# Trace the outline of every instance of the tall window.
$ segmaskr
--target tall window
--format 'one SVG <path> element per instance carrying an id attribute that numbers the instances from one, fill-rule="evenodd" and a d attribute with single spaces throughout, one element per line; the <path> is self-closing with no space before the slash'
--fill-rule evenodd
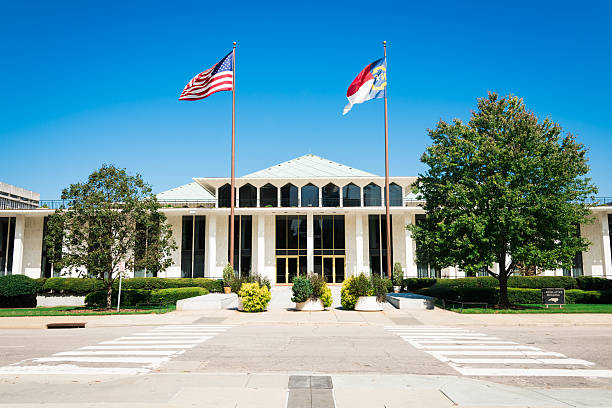
<path id="1" fill-rule="evenodd" d="M 313 217 L 314 249 L 314 272 L 323 275 L 328 283 L 341 283 L 345 277 L 345 220 L 343 215 L 316 215 Z"/>
<path id="2" fill-rule="evenodd" d="M 293 282 L 293 278 L 298 275 L 305 276 L 307 273 L 307 217 L 304 215 L 278 215 L 276 218 L 276 283 L 284 284 Z"/>
<path id="3" fill-rule="evenodd" d="M 387 263 L 386 230 L 386 215 L 368 215 L 369 241 L 369 250 L 370 270 L 372 274 L 383 276 L 387 276 Z M 391 264 L 393 264 L 393 245 L 391 245 Z M 393 242 L 392 237 L 392 228 L 391 231 L 391 242 Z M 392 216 L 390 216 L 390 221 L 392 221 Z"/>
<path id="4" fill-rule="evenodd" d="M 390 198 L 389 200 L 390 206 L 399 206 L 399 207 L 403 206 L 402 190 L 401 186 L 400 186 L 395 183 L 390 183 L 389 188 L 389 192 Z M 386 200 L 386 189 L 384 189 L 385 198 Z"/>
<path id="5" fill-rule="evenodd" d="M 298 207 L 298 188 L 291 184 L 287 184 L 281 188 L 281 207 Z"/>
<path id="6" fill-rule="evenodd" d="M 575 256 L 573 262 L 571 270 L 563 267 L 563 276 L 569 276 L 578 277 L 583 275 L 583 261 L 582 252 L 578 252 Z M 576 236 L 580 237 L 580 226 L 579 223 L 576 227 Z M 612 242 L 611 245 L 612 248 Z"/>
<path id="7" fill-rule="evenodd" d="M 343 187 L 342 191 L 343 199 L 343 207 L 357 207 L 361 206 L 361 192 L 360 188 L 356 185 L 351 183 Z"/>
<path id="8" fill-rule="evenodd" d="M 278 207 L 278 191 L 277 187 L 269 183 L 260 188 L 260 207 Z M 297 200 L 297 192 L 296 194 L 296 202 Z"/>
<path id="9" fill-rule="evenodd" d="M 41 277 L 47 277 L 45 278 L 56 277 L 61 277 L 61 271 L 54 269 L 53 264 L 50 259 L 48 255 L 48 248 L 46 243 L 46 239 L 48 232 L 48 217 L 44 217 L 43 224 L 42 248 L 41 259 Z M 54 244 L 55 248 L 55 252 L 61 256 L 62 246 L 62 240 L 58 239 Z"/>
<path id="10" fill-rule="evenodd" d="M 206 232 L 205 223 L 205 216 L 182 216 L 182 223 L 181 258 L 181 277 L 186 278 L 191 278 L 204 277 L 205 267 L 205 236 Z"/>
<path id="11" fill-rule="evenodd" d="M 310 183 L 301 188 L 301 207 L 319 207 L 319 188 Z"/>
<path id="12" fill-rule="evenodd" d="M 12 274 L 13 252 L 15 229 L 15 217 L 0 217 L 0 276 L 8 275 Z"/>
<path id="13" fill-rule="evenodd" d="M 417 263 L 417 276 L 420 278 L 441 278 L 441 272 L 440 268 L 438 268 L 429 264 L 420 262 L 422 263 Z M 415 221 L 417 225 L 425 221 L 427 215 L 421 214 L 417 214 L 415 217 Z M 480 270 L 479 274 L 483 272 Z M 485 274 L 481 276 L 486 276 Z M 486 274 L 486 270 L 484 273 Z"/>
<path id="14" fill-rule="evenodd" d="M 381 206 L 381 187 L 373 183 L 371 183 L 364 187 L 363 190 L 364 202 L 364 206 Z"/>
<path id="15" fill-rule="evenodd" d="M 610 247 L 611 251 L 610 251 L 612 254 L 612 214 L 608 214 L 608 218 L 610 242 Z"/>
<path id="16" fill-rule="evenodd" d="M 251 272 L 252 246 L 252 215 L 235 215 L 234 222 L 234 270 L 238 272 L 241 277 L 249 276 Z M 229 258 L 229 252 L 231 236 L 228 233 L 228 260 Z M 228 215 L 228 231 L 230 231 L 230 218 Z"/>
<path id="17" fill-rule="evenodd" d="M 322 192 L 322 201 L 323 207 L 340 207 L 340 188 L 332 183 L 330 183 L 323 187 Z"/>
<path id="18" fill-rule="evenodd" d="M 251 184 L 247 183 L 247 184 L 239 188 L 239 207 L 257 207 L 257 189 Z"/>
<path id="19" fill-rule="evenodd" d="M 224 208 L 231 207 L 231 186 L 230 184 L 226 184 L 218 188 L 218 207 L 220 208 Z"/>

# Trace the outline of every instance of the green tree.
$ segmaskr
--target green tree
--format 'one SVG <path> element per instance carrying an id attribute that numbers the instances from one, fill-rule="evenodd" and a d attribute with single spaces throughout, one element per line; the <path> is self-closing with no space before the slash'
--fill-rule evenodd
<path id="1" fill-rule="evenodd" d="M 125 263 L 126 270 L 146 270 L 155 273 L 169 267 L 172 263 L 170 255 L 177 248 L 164 213 L 159 212 L 160 207 L 149 185 L 145 183 L 139 174 L 132 176 L 127 174 L 125 169 L 120 169 L 112 165 L 103 165 L 100 169 L 92 173 L 86 182 L 74 184 L 63 190 L 61 198 L 68 203 L 49 217 L 46 241 L 50 258 L 56 268 L 74 271 L 82 276 L 91 276 L 104 281 L 107 292 L 107 307 L 111 308 L 112 283 L 118 277 L 121 263 Z"/>
<path id="2" fill-rule="evenodd" d="M 587 249 L 591 242 L 576 234 L 576 225 L 590 222 L 590 212 L 585 200 L 598 191 L 586 176 L 589 169 L 585 147 L 570 134 L 563 134 L 561 127 L 547 118 L 541 121 L 525 107 L 523 100 L 515 96 L 500 97 L 491 92 L 487 98 L 478 99 L 478 107 L 466 125 L 456 118 L 451 124 L 441 120 L 429 134 L 433 142 L 420 159 L 429 168 L 417 178 L 416 190 L 421 198 L 425 200 L 426 220 L 420 224 L 409 226 L 417 243 L 417 261 L 432 264 L 438 267 L 458 266 L 470 274 L 485 269 L 500 281 L 500 306 L 508 307 L 507 278 L 518 267 L 553 269 L 570 266 L 576 253 Z M 494 263 L 499 265 L 498 271 L 494 272 Z"/>

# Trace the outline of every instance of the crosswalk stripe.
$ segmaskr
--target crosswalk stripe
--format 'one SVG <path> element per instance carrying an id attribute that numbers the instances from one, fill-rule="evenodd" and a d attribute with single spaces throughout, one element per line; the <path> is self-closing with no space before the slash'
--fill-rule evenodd
<path id="1" fill-rule="evenodd" d="M 83 367 L 72 365 L 46 366 L 38 365 L 40 366 L 14 366 L 0 367 L 0 374 L 8 374 L 12 375 L 17 374 L 42 374 L 46 375 L 51 374 L 84 375 L 98 375 L 102 374 L 109 375 L 135 375 L 147 373 L 151 369 L 142 368 L 120 367 Z"/>
<path id="2" fill-rule="evenodd" d="M 101 363 L 136 363 L 159 364 L 168 361 L 169 357 L 108 357 L 76 356 L 64 356 L 60 357 L 44 357 L 31 359 L 35 362 L 56 362 L 67 361 L 78 362 Z"/>
<path id="3" fill-rule="evenodd" d="M 580 369 L 551 369 L 529 368 L 484 368 L 462 367 L 449 364 L 457 371 L 464 375 L 473 376 L 530 376 L 553 377 L 589 377 L 612 378 L 612 370 Z"/>
<path id="4" fill-rule="evenodd" d="M 492 346 L 484 345 L 467 345 L 463 346 L 459 345 L 432 345 L 430 346 L 426 345 L 422 345 L 423 348 L 428 349 L 462 349 L 466 350 L 471 349 L 489 349 L 493 350 L 497 349 L 500 350 L 504 349 L 511 350 L 509 349 L 520 350 L 530 350 L 539 351 L 540 349 L 536 347 L 519 345 L 517 346 L 491 345 Z"/>
<path id="5" fill-rule="evenodd" d="M 209 339 L 213 336 L 128 336 L 124 337 L 120 337 L 115 340 L 136 340 L 134 341 L 143 340 L 180 340 L 185 342 L 194 341 L 199 341 Z"/>
<path id="6" fill-rule="evenodd" d="M 109 350 L 132 349 L 188 349 L 192 348 L 196 346 L 196 344 L 183 344 L 161 345 L 131 345 L 123 344 L 121 345 L 115 345 L 93 346 L 87 346 L 79 348 L 79 350 Z"/>
<path id="7" fill-rule="evenodd" d="M 123 344 L 128 345 L 143 344 L 160 344 L 158 345 L 167 344 L 184 344 L 189 342 L 185 340 L 136 340 L 132 341 L 124 340 L 112 340 L 110 341 L 105 341 L 98 344 Z M 199 342 L 205 341 L 207 339 L 203 339 Z"/>
<path id="8" fill-rule="evenodd" d="M 491 359 L 477 358 L 448 358 L 450 362 L 462 364 L 532 364 L 555 365 L 580 365 L 591 366 L 595 364 L 585 360 L 568 358 L 554 359 L 519 358 L 499 359 L 495 358 Z"/>
<path id="9" fill-rule="evenodd" d="M 422 344 L 519 344 L 511 341 L 502 341 L 490 340 L 492 341 L 484 340 L 419 340 L 411 339 L 411 342 Z"/>
<path id="10" fill-rule="evenodd" d="M 565 355 L 560 353 L 555 352 L 537 351 L 510 351 L 512 350 L 504 351 L 496 351 L 487 350 L 483 351 L 463 350 L 438 350 L 434 351 L 424 351 L 427 353 L 432 354 L 445 355 L 443 356 L 452 355 L 479 356 L 521 356 L 519 355 L 528 356 L 546 356 L 565 357 Z"/>
<path id="11" fill-rule="evenodd" d="M 165 335 L 184 336 L 182 335 L 188 336 L 204 334 L 211 335 L 215 335 L 220 334 L 220 332 L 210 331 L 185 332 L 180 332 L 160 331 L 154 332 L 148 332 L 134 333 L 130 336 L 152 336 Z"/>
<path id="12" fill-rule="evenodd" d="M 53 356 L 76 356 L 99 355 L 134 355 L 165 356 L 169 356 L 183 352 L 179 350 L 92 350 L 90 351 L 77 351 L 61 352 L 53 354 Z"/>

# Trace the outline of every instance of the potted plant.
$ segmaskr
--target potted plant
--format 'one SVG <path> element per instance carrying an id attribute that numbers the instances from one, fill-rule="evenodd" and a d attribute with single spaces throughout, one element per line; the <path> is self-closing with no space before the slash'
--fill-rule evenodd
<path id="1" fill-rule="evenodd" d="M 223 272 L 223 285 L 224 293 L 228 294 L 231 293 L 231 283 L 235 276 L 235 274 L 232 266 L 229 263 L 224 267 Z"/>
<path id="2" fill-rule="evenodd" d="M 321 276 L 314 274 L 307 278 L 305 277 L 299 277 L 294 278 L 292 290 L 293 294 L 292 301 L 296 303 L 296 310 L 305 311 L 323 311 L 327 307 L 331 306 L 332 302 L 331 291 L 328 287 L 325 281 Z"/>
<path id="3" fill-rule="evenodd" d="M 248 312 L 262 312 L 267 310 L 267 306 L 272 297 L 266 285 L 260 285 L 255 282 L 253 283 L 243 283 L 238 293 L 238 310 Z"/>
<path id="4" fill-rule="evenodd" d="M 359 276 L 346 279 L 343 284 L 341 291 L 341 302 L 344 309 L 362 311 L 379 311 L 383 310 L 382 305 L 374 295 L 374 288 L 370 279 L 362 273 Z"/>
<path id="5" fill-rule="evenodd" d="M 393 292 L 398 294 L 401 290 L 402 283 L 403 279 L 403 271 L 400 263 L 398 262 L 397 261 L 394 265 L 392 273 L 393 288 Z"/>

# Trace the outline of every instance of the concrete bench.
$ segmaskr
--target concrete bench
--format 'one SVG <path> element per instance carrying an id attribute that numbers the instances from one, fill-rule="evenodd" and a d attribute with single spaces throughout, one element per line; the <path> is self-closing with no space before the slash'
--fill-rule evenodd
<path id="1" fill-rule="evenodd" d="M 419 309 L 423 310 L 427 309 L 431 310 L 434 309 L 434 298 L 422 295 L 411 293 L 389 293 L 386 297 L 387 302 L 391 304 L 398 309 Z"/>

